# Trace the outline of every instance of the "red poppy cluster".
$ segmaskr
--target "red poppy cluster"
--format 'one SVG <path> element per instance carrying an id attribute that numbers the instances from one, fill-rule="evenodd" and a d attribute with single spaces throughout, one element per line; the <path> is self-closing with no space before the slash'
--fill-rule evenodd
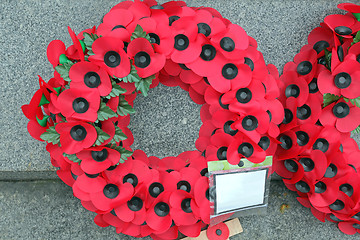
<path id="1" fill-rule="evenodd" d="M 326 219 L 333 222 L 337 222 L 341 231 L 348 234 L 360 233 L 360 153 L 359 148 L 354 140 L 350 138 L 350 132 L 357 128 L 360 124 L 360 23 L 357 19 L 360 13 L 360 5 L 344 3 L 337 7 L 350 12 L 345 15 L 338 14 L 327 16 L 322 23 L 309 34 L 308 42 L 295 57 L 293 61 L 286 64 L 280 80 L 280 99 L 285 109 L 285 116 L 280 126 L 279 145 L 275 156 L 274 169 L 282 177 L 285 184 L 289 189 L 297 192 L 299 202 L 306 207 L 310 208 L 315 217 L 324 222 Z"/>
<path id="2" fill-rule="evenodd" d="M 261 163 L 267 156 L 275 153 L 280 131 L 278 126 L 284 118 L 283 107 L 279 100 L 279 75 L 275 66 L 265 64 L 262 54 L 257 49 L 257 43 L 239 26 L 222 17 L 215 9 L 204 7 L 188 7 L 183 1 L 173 1 L 158 5 L 155 0 L 122 1 L 103 17 L 101 25 L 83 31 L 77 35 L 69 28 L 73 45 L 67 48 L 61 40 L 55 40 L 50 43 L 47 50 L 48 59 L 56 71 L 54 77 L 47 83 L 40 78 L 40 87 L 29 104 L 22 107 L 24 113 L 29 120 L 28 129 L 31 135 L 38 140 L 46 141 L 53 165 L 59 168 L 57 174 L 67 184 L 73 188 L 73 192 L 85 208 L 96 213 L 95 223 L 103 227 L 114 226 L 117 232 L 137 237 L 150 236 L 155 239 L 176 239 L 179 233 L 192 237 L 198 236 L 202 228 L 209 224 L 210 217 L 209 187 L 206 162 L 227 159 L 233 164 L 241 164 L 240 159 L 244 157 L 255 163 Z M 196 145 L 197 151 L 185 152 L 176 157 L 159 158 L 147 155 L 141 150 L 132 151 L 131 146 L 134 140 L 128 126 L 134 100 L 139 92 L 145 95 L 149 89 L 157 86 L 160 82 L 167 86 L 178 86 L 187 91 L 194 102 L 202 105 L 201 114 L 202 125 Z M 208 234 L 210 239 L 216 239 L 215 235 L 227 238 L 226 230 L 222 235 L 213 227 L 215 232 Z M 308 94 L 301 97 L 305 104 Z"/>

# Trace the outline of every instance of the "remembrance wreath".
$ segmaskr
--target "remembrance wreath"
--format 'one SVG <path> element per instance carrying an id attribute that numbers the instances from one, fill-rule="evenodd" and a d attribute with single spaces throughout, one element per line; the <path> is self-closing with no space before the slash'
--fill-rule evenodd
<path id="1" fill-rule="evenodd" d="M 311 208 L 311 211 L 316 218 L 323 222 L 327 220 L 338 223 L 339 229 L 346 234 L 360 233 L 360 153 L 358 145 L 350 136 L 350 132 L 359 133 L 360 129 L 360 11 L 360 5 L 345 3 L 338 5 L 338 7 L 349 12 L 345 15 L 338 14 L 327 16 L 322 23 L 308 35 L 308 42 L 295 57 L 293 62 L 286 63 L 280 81 L 280 99 L 285 109 L 285 117 L 281 125 L 279 139 L 281 143 L 275 155 L 274 166 L 275 171 L 282 177 L 285 184 L 289 189 L 298 192 L 298 201 L 306 207 Z"/>
<path id="2" fill-rule="evenodd" d="M 179 232 L 195 238 L 210 221 L 209 185 L 207 175 L 207 162 L 226 159 L 233 164 L 242 164 L 241 158 L 245 157 L 253 163 L 259 163 L 276 151 L 280 131 L 278 125 L 284 120 L 284 111 L 279 99 L 279 75 L 275 65 L 266 65 L 262 55 L 257 49 L 257 43 L 239 26 L 222 17 L 215 9 L 204 7 L 188 7 L 183 1 L 173 1 L 158 5 L 155 0 L 120 2 L 104 16 L 101 25 L 83 31 L 77 35 L 69 28 L 69 33 L 73 42 L 67 49 L 61 40 L 52 40 L 47 49 L 48 59 L 55 69 L 54 76 L 47 82 L 39 77 L 40 88 L 34 95 L 29 104 L 22 107 L 23 112 L 29 120 L 28 131 L 37 140 L 46 141 L 52 164 L 58 168 L 57 174 L 67 185 L 71 186 L 75 195 L 85 208 L 96 213 L 95 223 L 103 227 L 114 226 L 117 232 L 137 237 L 150 236 L 155 239 L 176 239 Z M 159 158 L 146 155 L 143 151 L 130 149 L 134 139 L 128 127 L 130 115 L 134 113 L 133 104 L 137 94 L 147 95 L 150 88 L 155 87 L 160 83 L 171 87 L 178 86 L 187 91 L 194 102 L 202 105 L 200 115 L 203 122 L 196 145 L 197 151 L 182 152 L 178 157 Z M 226 235 L 208 234 L 226 240 Z"/>

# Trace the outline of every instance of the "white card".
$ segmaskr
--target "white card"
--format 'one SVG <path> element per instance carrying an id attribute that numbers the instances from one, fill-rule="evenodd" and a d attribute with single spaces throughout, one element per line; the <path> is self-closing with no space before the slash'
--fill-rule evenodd
<path id="1" fill-rule="evenodd" d="M 267 175 L 267 169 L 262 170 L 246 172 L 241 172 L 221 174 L 214 175 L 215 179 L 216 189 L 216 200 L 215 209 L 216 215 L 224 213 L 236 211 L 241 209 L 263 204 L 265 200 L 265 186 Z"/>

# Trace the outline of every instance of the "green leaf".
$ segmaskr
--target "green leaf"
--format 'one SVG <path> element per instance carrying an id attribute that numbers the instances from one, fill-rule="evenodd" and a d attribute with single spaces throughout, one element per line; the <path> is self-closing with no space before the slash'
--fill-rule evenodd
<path id="1" fill-rule="evenodd" d="M 350 102 L 349 101 L 354 105 L 360 108 L 360 97 L 353 99 L 349 99 L 344 97 L 344 99 L 346 102 Z"/>
<path id="2" fill-rule="evenodd" d="M 135 66 L 131 64 L 131 68 L 130 73 L 126 76 L 122 78 L 118 78 L 114 77 L 114 78 L 119 79 L 117 80 L 127 83 L 131 83 L 138 82 L 142 79 L 138 76 Z"/>
<path id="3" fill-rule="evenodd" d="M 49 127 L 43 134 L 41 134 L 40 138 L 45 141 L 49 143 L 56 144 L 58 144 L 60 141 L 60 134 L 56 132 L 55 127 L 56 126 L 51 126 L 53 127 Z"/>
<path id="4" fill-rule="evenodd" d="M 76 155 L 77 154 L 69 154 L 63 153 L 63 156 L 66 157 L 71 161 L 76 163 L 80 163 L 82 160 L 79 159 Z"/>
<path id="5" fill-rule="evenodd" d="M 99 128 L 100 127 L 95 126 L 95 128 L 97 132 L 97 138 L 93 146 L 98 146 L 102 144 L 102 143 L 110 138 L 110 136 Z"/>
<path id="6" fill-rule="evenodd" d="M 86 49 L 91 50 L 92 50 L 92 45 L 95 40 L 99 38 L 98 35 L 94 34 L 90 34 L 85 32 L 84 34 L 83 32 L 84 39 L 83 41 L 86 47 Z"/>
<path id="7" fill-rule="evenodd" d="M 326 66 L 330 71 L 331 69 L 331 59 L 332 53 L 326 49 L 324 50 L 325 54 L 325 58 Z"/>
<path id="8" fill-rule="evenodd" d="M 325 93 L 323 96 L 323 107 L 325 107 L 329 105 L 334 102 L 335 102 L 340 99 L 340 96 L 334 95 L 335 94 Z"/>
<path id="9" fill-rule="evenodd" d="M 131 41 L 137 38 L 146 38 L 150 43 L 150 37 L 143 29 L 140 25 L 137 25 L 133 33 L 132 32 Z"/>
<path id="10" fill-rule="evenodd" d="M 126 115 L 135 113 L 135 111 L 132 107 L 132 106 L 128 104 L 128 103 L 124 98 L 122 95 L 119 100 L 119 106 L 118 104 L 117 114 L 121 116 L 125 116 Z"/>
<path id="11" fill-rule="evenodd" d="M 109 99 L 113 97 L 116 97 L 124 93 L 126 93 L 126 89 L 121 88 L 119 85 L 118 86 L 114 80 L 111 80 L 112 85 L 112 89 L 110 93 L 108 93 L 110 94 L 104 97 L 107 99 Z"/>
<path id="12" fill-rule="evenodd" d="M 142 91 L 140 92 L 146 97 L 148 94 L 149 88 L 150 90 L 150 85 L 152 84 L 152 80 L 155 79 L 155 75 L 153 75 L 146 78 L 143 78 L 138 82 L 135 83 L 135 86 L 138 91 Z"/>
<path id="13" fill-rule="evenodd" d="M 353 43 L 352 41 L 351 46 L 359 42 L 360 42 L 360 31 L 358 31 L 354 39 L 353 38 Z"/>
<path id="14" fill-rule="evenodd" d="M 112 144 L 116 144 L 116 143 L 127 139 L 127 137 L 118 126 L 115 125 L 115 134 L 113 138 L 110 142 Z"/>
<path id="15" fill-rule="evenodd" d="M 61 76 L 65 81 L 69 82 L 72 80 L 69 77 L 69 72 L 70 68 L 75 64 L 72 62 L 67 62 L 62 65 L 59 65 L 55 67 L 55 69 Z"/>
<path id="16" fill-rule="evenodd" d="M 352 131 L 353 134 L 359 134 L 360 132 L 360 124 L 357 128 Z"/>
<path id="17" fill-rule="evenodd" d="M 97 111 L 98 115 L 97 119 L 101 121 L 103 121 L 113 117 L 117 117 L 118 115 L 109 107 L 103 102 L 101 101 L 99 110 Z"/>
<path id="18" fill-rule="evenodd" d="M 119 152 L 121 155 L 119 163 L 124 163 L 128 158 L 132 156 L 133 152 L 125 149 L 126 148 L 123 148 L 114 144 L 110 144 L 112 145 L 107 145 L 107 147 L 111 148 Z"/>

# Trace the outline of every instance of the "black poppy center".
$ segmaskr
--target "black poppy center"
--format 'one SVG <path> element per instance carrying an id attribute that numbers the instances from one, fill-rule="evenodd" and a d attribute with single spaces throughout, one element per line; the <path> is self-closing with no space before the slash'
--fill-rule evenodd
<path id="1" fill-rule="evenodd" d="M 339 211 L 343 209 L 344 209 L 345 205 L 344 202 L 338 199 L 339 200 L 337 200 L 333 203 L 330 205 L 329 204 L 329 208 L 335 211 Z"/>
<path id="2" fill-rule="evenodd" d="M 317 53 L 318 54 L 325 49 L 331 46 L 330 45 L 327 41 L 322 40 L 317 42 L 316 42 L 313 47 L 313 48 Z"/>
<path id="3" fill-rule="evenodd" d="M 253 154 L 254 150 L 253 146 L 249 143 L 247 142 L 245 142 L 241 144 L 238 148 L 238 153 L 243 155 L 243 156 L 247 158 L 248 157 L 249 157 Z"/>
<path id="4" fill-rule="evenodd" d="M 350 197 L 352 196 L 354 191 L 353 187 L 349 184 L 345 183 L 347 184 L 342 184 L 339 188 L 339 190 L 343 192 L 349 196 Z"/>
<path id="5" fill-rule="evenodd" d="M 305 104 L 302 106 L 297 108 L 297 116 L 300 120 L 304 120 L 308 119 L 311 115 L 311 108 L 306 104 Z"/>
<path id="6" fill-rule="evenodd" d="M 112 184 L 108 184 L 104 187 L 103 191 L 104 195 L 108 198 L 113 199 L 117 197 L 119 193 L 119 189 L 116 185 Z"/>
<path id="7" fill-rule="evenodd" d="M 151 60 L 150 55 L 147 53 L 143 51 L 139 52 L 134 56 L 134 62 L 135 66 L 139 67 L 140 68 L 145 68 L 150 65 Z"/>
<path id="8" fill-rule="evenodd" d="M 219 104 L 221 108 L 228 110 L 229 109 L 229 105 L 228 104 L 224 104 L 221 102 L 221 98 L 222 98 L 224 94 L 222 94 L 219 98 Z"/>
<path id="9" fill-rule="evenodd" d="M 191 186 L 189 182 L 187 181 L 179 181 L 177 184 L 177 189 L 187 191 L 185 192 L 190 192 L 191 190 Z"/>
<path id="10" fill-rule="evenodd" d="M 70 136 L 71 136 L 73 140 L 77 141 L 81 141 L 85 139 L 87 135 L 87 131 L 86 130 L 83 126 L 79 125 L 75 125 L 77 126 L 72 127 L 70 131 Z"/>
<path id="11" fill-rule="evenodd" d="M 335 165 L 331 163 L 326 170 L 325 175 L 324 173 L 324 177 L 328 178 L 332 178 L 336 176 L 338 170 L 336 166 L 337 165 Z"/>
<path id="12" fill-rule="evenodd" d="M 340 221 L 343 221 L 337 217 L 333 214 L 330 214 L 329 218 L 333 220 L 334 221 L 342 222 Z M 360 226 L 360 225 L 359 224 L 359 226 Z"/>
<path id="13" fill-rule="evenodd" d="M 198 33 L 201 33 L 205 35 L 205 36 L 209 36 L 211 33 L 211 29 L 209 25 L 205 23 L 198 23 L 197 25 L 198 29 Z"/>
<path id="14" fill-rule="evenodd" d="M 154 208 L 154 212 L 160 217 L 164 217 L 168 215 L 170 211 L 169 205 L 168 204 L 163 202 L 160 202 L 156 204 Z"/>
<path id="15" fill-rule="evenodd" d="M 133 197 L 132 199 L 127 202 L 127 205 L 130 210 L 136 212 L 136 211 L 140 211 L 142 209 L 143 205 L 143 200 L 138 197 Z"/>
<path id="16" fill-rule="evenodd" d="M 208 172 L 208 168 L 203 168 L 200 173 L 202 177 L 203 176 L 207 176 Z"/>
<path id="17" fill-rule="evenodd" d="M 339 61 L 342 62 L 344 59 L 344 51 L 342 46 L 338 46 L 337 51 Z"/>
<path id="18" fill-rule="evenodd" d="M 205 44 L 202 48 L 202 51 L 200 55 L 201 59 L 203 59 L 205 61 L 210 61 L 214 59 L 216 55 L 216 50 L 214 46 L 213 48 L 213 46 L 209 44 Z"/>
<path id="19" fill-rule="evenodd" d="M 292 140 L 289 136 L 285 135 L 284 135 L 280 137 L 280 143 L 281 141 L 280 145 L 283 149 L 287 150 L 291 148 L 293 144 Z"/>
<path id="20" fill-rule="evenodd" d="M 114 51 L 108 51 L 104 56 L 104 63 L 109 67 L 114 68 L 120 65 L 121 59 L 120 54 Z"/>
<path id="21" fill-rule="evenodd" d="M 164 190 L 164 188 L 162 184 L 158 182 L 156 182 L 152 183 L 149 187 L 149 194 L 154 198 L 158 197 Z"/>
<path id="22" fill-rule="evenodd" d="M 126 29 L 126 27 L 122 25 L 117 25 L 113 27 L 111 31 L 113 31 L 113 30 L 121 28 Z"/>
<path id="23" fill-rule="evenodd" d="M 181 203 L 181 208 L 184 212 L 189 213 L 193 212 L 192 211 L 191 206 L 191 198 L 186 198 L 188 199 L 184 199 Z"/>
<path id="24" fill-rule="evenodd" d="M 308 84 L 309 89 L 309 93 L 315 93 L 319 91 L 317 83 L 317 79 L 315 78 L 311 79 L 313 80 Z"/>
<path id="25" fill-rule="evenodd" d="M 217 152 L 217 158 L 220 160 L 226 160 L 227 158 L 227 149 L 229 148 L 225 147 L 220 147 Z"/>
<path id="26" fill-rule="evenodd" d="M 242 121 L 242 126 L 245 130 L 250 131 L 251 131 L 255 130 L 258 126 L 258 122 L 257 118 L 251 115 L 247 115 L 249 116 L 244 117 Z"/>
<path id="27" fill-rule="evenodd" d="M 301 163 L 303 167 L 305 172 L 307 172 L 311 171 L 315 168 L 315 164 L 313 160 L 309 158 L 301 158 L 299 161 L 300 165 Z"/>
<path id="28" fill-rule="evenodd" d="M 297 163 L 293 160 L 292 159 L 288 159 L 284 161 L 284 165 L 287 170 L 291 172 L 293 172 L 293 173 L 298 171 L 298 167 Z"/>
<path id="29" fill-rule="evenodd" d="M 347 116 L 348 116 L 349 112 L 350 112 L 350 108 L 349 107 L 346 103 L 342 102 L 338 102 L 340 103 L 335 104 L 333 108 L 333 114 L 338 118 L 343 118 Z"/>
<path id="30" fill-rule="evenodd" d="M 303 181 L 298 181 L 300 182 L 295 183 L 295 186 L 298 191 L 304 193 L 308 193 L 310 191 L 310 187 L 307 183 Z"/>
<path id="31" fill-rule="evenodd" d="M 350 75 L 349 74 L 345 72 L 341 72 L 335 76 L 334 81 L 335 84 L 338 88 L 342 89 L 346 88 L 350 86 L 352 80 Z"/>
<path id="32" fill-rule="evenodd" d="M 237 130 L 233 130 L 231 127 L 231 126 L 234 122 L 235 121 L 230 121 L 232 120 L 228 121 L 225 123 L 223 128 L 225 133 L 226 133 L 232 136 L 237 135 L 235 134 L 239 131 Z"/>
<path id="33" fill-rule="evenodd" d="M 208 188 L 205 193 L 205 196 L 207 200 L 210 200 L 210 197 L 209 188 Z"/>
<path id="34" fill-rule="evenodd" d="M 179 51 L 182 51 L 188 48 L 189 44 L 189 40 L 188 37 L 182 34 L 179 34 L 175 36 L 175 39 L 174 48 Z"/>
<path id="35" fill-rule="evenodd" d="M 180 18 L 179 16 L 170 16 L 169 19 L 169 25 L 170 27 L 173 23 L 174 22 Z"/>
<path id="36" fill-rule="evenodd" d="M 269 147 L 270 145 L 270 140 L 267 136 L 263 136 L 263 138 L 262 136 L 258 144 L 265 152 Z"/>
<path id="37" fill-rule="evenodd" d="M 239 103 L 243 103 L 244 104 L 249 102 L 252 98 L 252 91 L 251 93 L 250 89 L 246 88 L 243 88 L 239 89 L 236 93 L 236 98 Z"/>
<path id="38" fill-rule="evenodd" d="M 296 134 L 297 138 L 297 142 L 299 146 L 303 146 L 307 144 L 308 143 L 310 138 L 309 139 L 309 135 L 306 132 L 302 131 L 297 131 Z"/>
<path id="39" fill-rule="evenodd" d="M 215 233 L 216 233 L 217 236 L 221 236 L 222 234 L 222 230 L 220 229 L 216 229 Z"/>
<path id="40" fill-rule="evenodd" d="M 86 176 L 90 178 L 95 178 L 99 176 L 99 173 L 95 174 L 91 174 L 85 173 Z"/>
<path id="41" fill-rule="evenodd" d="M 235 42 L 229 37 L 225 37 L 221 39 L 220 43 L 220 47 L 225 51 L 230 52 L 234 50 L 235 48 Z"/>
<path id="42" fill-rule="evenodd" d="M 249 58 L 245 57 L 244 60 L 245 58 L 245 62 L 244 63 L 250 67 L 251 71 L 255 70 L 254 69 L 254 62 Z"/>
<path id="43" fill-rule="evenodd" d="M 287 109 L 284 109 L 284 118 L 283 123 L 286 124 L 290 123 L 293 119 L 293 112 L 292 114 L 291 110 Z"/>
<path id="44" fill-rule="evenodd" d="M 87 72 L 84 77 L 84 82 L 87 87 L 91 88 L 95 88 L 99 86 L 101 82 L 100 77 L 96 72 Z"/>
<path id="45" fill-rule="evenodd" d="M 358 54 L 356 58 L 357 62 L 359 62 L 360 64 L 360 54 L 359 55 Z"/>
<path id="46" fill-rule="evenodd" d="M 354 227 L 352 228 L 359 229 L 360 229 L 360 224 L 356 223 L 355 222 L 352 226 Z"/>
<path id="47" fill-rule="evenodd" d="M 85 113 L 89 108 L 89 104 L 87 100 L 85 98 L 79 97 L 80 98 L 76 98 L 73 102 L 72 104 L 73 110 L 77 113 Z"/>
<path id="48" fill-rule="evenodd" d="M 154 5 L 149 8 L 151 9 L 164 9 L 164 7 L 160 5 Z"/>
<path id="49" fill-rule="evenodd" d="M 320 194 L 325 192 L 327 188 L 326 184 L 320 181 L 316 183 L 315 186 L 315 193 L 319 193 Z"/>
<path id="50" fill-rule="evenodd" d="M 131 184 L 135 187 L 136 187 L 138 183 L 138 179 L 137 176 L 131 173 L 127 174 L 126 177 L 125 175 L 123 179 L 123 183 L 126 183 L 127 182 Z"/>
<path id="51" fill-rule="evenodd" d="M 94 160 L 98 162 L 101 162 L 107 159 L 108 155 L 108 153 L 107 149 L 104 149 L 100 151 L 91 151 L 91 155 Z"/>
<path id="52" fill-rule="evenodd" d="M 305 75 L 309 74 L 312 70 L 312 66 L 311 62 L 307 61 L 302 61 L 304 62 L 299 63 L 297 67 L 297 73 L 301 75 Z"/>
<path id="53" fill-rule="evenodd" d="M 339 26 L 334 29 L 334 30 L 337 34 L 342 35 L 350 35 L 352 33 L 352 29 L 348 27 L 344 26 Z"/>
<path id="54" fill-rule="evenodd" d="M 150 41 L 152 43 L 160 45 L 160 38 L 157 34 L 153 33 L 149 33 Z"/>
<path id="55" fill-rule="evenodd" d="M 325 153 L 328 149 L 329 147 L 329 143 L 326 139 L 320 138 L 318 139 L 317 139 L 313 146 L 314 151 L 315 150 L 317 149 Z"/>
<path id="56" fill-rule="evenodd" d="M 300 89 L 297 85 L 293 84 L 292 84 L 288 86 L 287 87 L 285 90 L 285 94 L 287 98 L 292 97 L 297 98 L 300 94 Z"/>
<path id="57" fill-rule="evenodd" d="M 234 65 L 235 64 L 229 63 L 225 65 L 224 66 L 222 69 L 222 76 L 226 79 L 230 80 L 235 78 L 238 74 L 238 68 Z"/>

